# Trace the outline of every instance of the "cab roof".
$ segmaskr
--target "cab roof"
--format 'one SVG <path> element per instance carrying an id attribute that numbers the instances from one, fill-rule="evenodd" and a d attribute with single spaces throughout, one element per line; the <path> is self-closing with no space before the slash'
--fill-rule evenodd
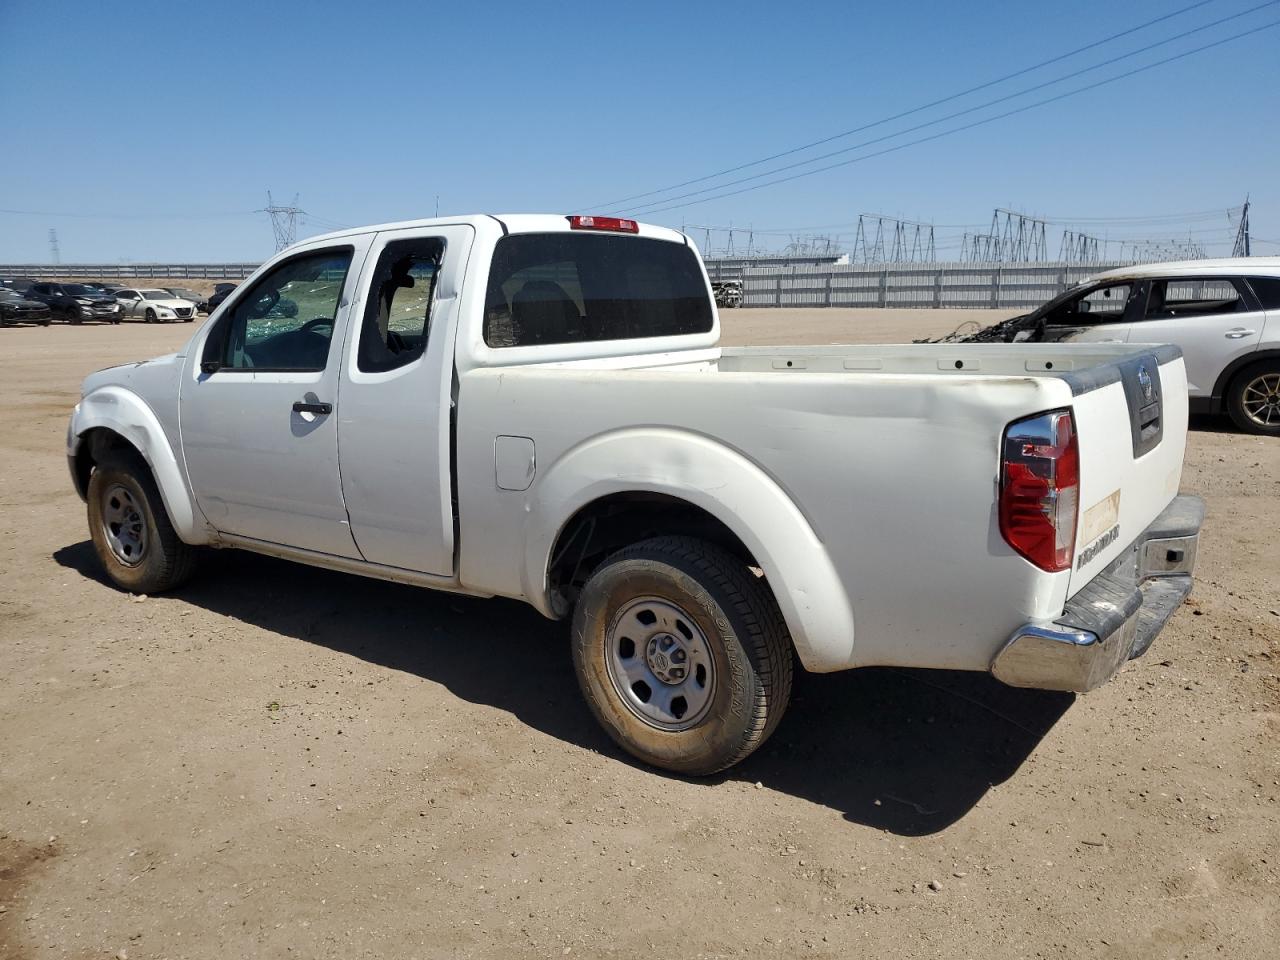
<path id="1" fill-rule="evenodd" d="M 475 214 L 401 221 L 355 227 L 307 238 L 304 242 L 308 244 L 368 233 L 448 225 L 468 224 L 478 229 L 500 228 L 506 233 L 527 233 L 568 232 L 571 228 L 567 214 L 526 214 Z M 656 225 L 638 222 L 638 233 L 621 235 L 640 236 L 688 244 L 688 238 L 679 231 Z"/>

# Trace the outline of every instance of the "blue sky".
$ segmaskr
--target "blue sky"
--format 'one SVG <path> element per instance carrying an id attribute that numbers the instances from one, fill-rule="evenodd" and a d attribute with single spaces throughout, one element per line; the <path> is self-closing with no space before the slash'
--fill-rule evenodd
<path id="1" fill-rule="evenodd" d="M 0 262 L 48 262 L 48 229 L 57 228 L 64 262 L 258 260 L 274 249 L 264 207 L 267 189 L 309 211 L 299 236 L 331 227 L 433 215 L 438 194 L 440 212 L 609 211 L 610 202 L 732 167 L 951 95 L 1188 5 L 1193 1 L 930 4 L 627 3 L 221 2 L 211 4 L 0 0 L 0 114 L 9 130 L 0 159 L 0 211 L 0 228 Z M 781 247 L 792 228 L 825 227 L 849 244 L 858 213 L 872 211 L 981 230 L 997 205 L 1049 217 L 1049 248 L 1056 254 L 1064 220 L 1099 218 L 1080 227 L 1110 238 L 1192 236 L 1221 254 L 1230 229 L 1225 212 L 1252 193 L 1254 236 L 1280 241 L 1280 28 L 1272 28 L 1166 66 L 990 124 L 796 181 L 678 209 L 637 215 L 653 222 L 761 228 L 757 242 Z M 1214 0 L 1161 24 L 952 103 L 734 176 L 740 177 L 885 134 L 1029 87 L 1256 5 L 1262 0 Z M 1280 18 L 1275 5 L 1078 78 L 912 135 L 922 136 L 1031 102 Z M 1150 223 L 1112 219 L 1191 212 L 1201 216 Z M 963 227 L 938 227 L 939 242 L 956 243 Z M 1280 245 L 1257 244 L 1254 252 L 1280 254 Z"/>

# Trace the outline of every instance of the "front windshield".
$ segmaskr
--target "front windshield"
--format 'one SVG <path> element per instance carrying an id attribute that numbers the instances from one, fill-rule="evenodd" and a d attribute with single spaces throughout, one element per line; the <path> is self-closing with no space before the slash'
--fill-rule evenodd
<path id="1" fill-rule="evenodd" d="M 1056 296 L 1028 315 L 1032 319 L 1038 319 L 1046 315 L 1068 300 L 1078 295 L 1093 284 L 1085 282 L 1073 286 Z"/>
<path id="2" fill-rule="evenodd" d="M 141 293 L 144 298 L 148 300 L 165 300 L 172 299 L 172 294 L 163 290 L 142 290 Z"/>

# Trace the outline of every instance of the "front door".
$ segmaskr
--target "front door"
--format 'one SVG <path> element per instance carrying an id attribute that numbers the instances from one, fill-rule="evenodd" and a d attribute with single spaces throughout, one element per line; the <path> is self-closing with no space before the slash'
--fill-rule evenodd
<path id="1" fill-rule="evenodd" d="M 454 339 L 458 298 L 474 232 L 469 225 L 439 225 L 382 232 L 375 236 L 353 314 L 340 386 L 341 400 L 337 430 L 342 459 L 342 488 L 356 543 L 367 561 L 447 577 L 454 572 L 454 508 L 450 466 Z"/>
<path id="2" fill-rule="evenodd" d="M 1152 279 L 1143 318 L 1131 327 L 1128 340 L 1133 343 L 1171 343 L 1182 347 L 1190 396 L 1211 397 L 1217 378 L 1234 359 L 1258 349 L 1266 317 L 1240 279 L 1227 277 L 1179 278 Z"/>
<path id="3" fill-rule="evenodd" d="M 1140 281 L 1124 280 L 1096 285 L 1065 301 L 1045 316 L 1045 342 L 1090 342 L 1117 343 L 1125 341 L 1132 321 L 1141 307 L 1141 297 L 1146 285 Z"/>
<path id="4" fill-rule="evenodd" d="M 238 294 L 203 340 L 194 342 L 182 382 L 180 426 L 187 469 L 197 502 L 211 524 L 223 533 L 344 557 L 359 558 L 343 502 L 338 458 L 336 405 L 339 368 L 351 296 L 369 239 L 362 237 L 305 251 L 278 264 Z"/>

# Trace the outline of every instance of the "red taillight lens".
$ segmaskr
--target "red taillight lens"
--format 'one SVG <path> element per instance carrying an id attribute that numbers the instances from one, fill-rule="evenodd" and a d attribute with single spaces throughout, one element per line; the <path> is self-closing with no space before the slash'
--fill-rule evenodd
<path id="1" fill-rule="evenodd" d="M 638 233 L 638 226 L 637 221 L 612 217 L 574 215 L 567 218 L 571 229 L 591 230 L 626 233 Z"/>
<path id="2" fill-rule="evenodd" d="M 1078 511 L 1079 457 L 1076 433 L 1070 411 L 1057 411 L 1014 422 L 1006 428 L 1003 444 L 999 506 L 1000 529 L 1005 540 L 1013 549 L 1040 568 L 1054 572 L 1070 569 L 1074 550 Z"/>

